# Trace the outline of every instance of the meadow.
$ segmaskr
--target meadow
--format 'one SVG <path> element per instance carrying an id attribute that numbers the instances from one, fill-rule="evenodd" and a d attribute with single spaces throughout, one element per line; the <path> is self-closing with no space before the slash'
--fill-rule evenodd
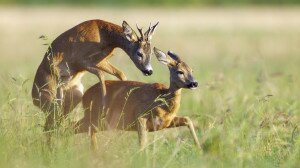
<path id="1" fill-rule="evenodd" d="M 65 167 L 221 167 L 297 167 L 300 163 L 300 102 L 300 65 L 300 11 L 297 7 L 207 8 L 133 8 L 59 7 L 52 6 L 48 7 L 0 7 L 0 68 L 0 168 Z M 203 146 L 201 151 L 197 149 L 187 128 L 176 128 L 150 133 L 148 142 L 147 153 L 139 150 L 137 132 L 110 131 L 98 133 L 99 151 L 95 154 L 89 149 L 90 141 L 86 134 L 74 135 L 69 126 L 70 122 L 81 117 L 84 111 L 78 106 L 63 123 L 60 129 L 55 132 L 53 149 L 49 150 L 45 143 L 43 128 L 45 116 L 39 109 L 33 106 L 31 98 L 31 89 L 35 72 L 49 44 L 59 34 L 83 21 L 97 18 L 120 24 L 125 20 L 134 27 L 135 23 L 146 28 L 150 22 L 161 21 L 151 43 L 163 51 L 171 50 L 179 54 L 194 70 L 194 74 L 201 86 L 195 90 L 184 90 L 182 94 L 182 103 L 178 115 L 189 116 L 197 127 L 197 135 Z M 111 62 L 125 72 L 128 79 L 146 82 L 159 82 L 168 85 L 169 74 L 167 68 L 153 57 L 154 75 L 146 77 L 136 68 L 123 51 L 118 49 Z M 85 90 L 97 82 L 97 77 L 87 74 L 84 78 Z M 47 40 L 38 39 L 42 35 L 47 36 Z M 106 79 L 115 79 L 107 75 Z"/>

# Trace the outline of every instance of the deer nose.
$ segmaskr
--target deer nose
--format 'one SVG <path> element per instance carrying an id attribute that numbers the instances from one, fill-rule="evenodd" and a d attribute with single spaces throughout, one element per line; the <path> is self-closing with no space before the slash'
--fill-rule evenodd
<path id="1" fill-rule="evenodd" d="M 149 70 L 149 75 L 152 75 L 153 71 L 154 70 Z"/>
<path id="2" fill-rule="evenodd" d="M 195 87 L 199 86 L 198 85 L 198 83 L 199 82 L 196 81 L 192 82 L 192 86 Z"/>
<path id="3" fill-rule="evenodd" d="M 187 87 L 191 89 L 196 88 L 198 86 L 198 82 L 196 81 L 192 81 L 194 82 L 189 83 Z"/>
<path id="4" fill-rule="evenodd" d="M 154 70 L 149 69 L 151 70 L 145 70 L 143 71 L 144 75 L 148 76 L 152 75 L 153 71 Z"/>

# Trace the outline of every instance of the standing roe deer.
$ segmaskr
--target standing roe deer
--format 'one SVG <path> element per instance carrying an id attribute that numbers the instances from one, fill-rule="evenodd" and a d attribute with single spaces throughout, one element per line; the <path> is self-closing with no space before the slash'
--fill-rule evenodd
<path id="1" fill-rule="evenodd" d="M 107 59 L 111 57 L 114 49 L 117 48 L 124 50 L 137 67 L 146 75 L 152 75 L 152 68 L 150 62 L 151 48 L 150 41 L 158 23 L 153 26 L 150 25 L 149 29 L 143 34 L 141 29 L 137 28 L 142 37 L 138 37 L 134 30 L 128 25 L 126 21 L 123 21 L 122 27 L 102 20 L 88 20 L 66 31 L 55 39 L 50 46 L 36 72 L 32 89 L 32 93 L 33 103 L 44 111 L 47 115 L 44 131 L 48 131 L 53 128 L 57 121 L 71 111 L 81 100 L 83 93 L 83 86 L 81 82 L 81 78 L 86 71 L 96 75 L 100 81 L 100 87 L 103 104 L 105 104 L 105 99 L 106 91 L 104 81 L 103 72 L 106 72 L 117 77 L 121 80 L 126 80 L 125 74 L 109 63 Z M 62 116 L 57 114 L 61 110 Z M 48 142 L 51 140 L 48 136 Z"/>
<path id="2" fill-rule="evenodd" d="M 168 56 L 158 49 L 154 48 L 154 52 L 158 60 L 168 66 L 170 73 L 170 87 L 157 83 L 151 84 L 132 81 L 113 81 L 109 80 L 105 81 L 107 92 L 107 97 L 109 110 L 104 120 L 107 125 L 99 127 L 99 116 L 101 116 L 102 103 L 100 95 L 100 83 L 96 84 L 87 90 L 84 95 L 82 101 L 85 112 L 84 116 L 75 126 L 75 133 L 81 133 L 91 131 L 91 144 L 93 149 L 97 148 L 96 138 L 95 134 L 98 128 L 101 130 L 117 129 L 131 131 L 138 131 L 139 141 L 142 148 L 144 148 L 146 141 L 146 131 L 150 132 L 168 128 L 183 126 L 188 126 L 196 144 L 200 149 L 200 145 L 191 120 L 187 117 L 180 117 L 176 116 L 180 106 L 181 94 L 182 88 L 194 89 L 199 85 L 194 79 L 191 68 L 175 54 L 169 51 Z"/>

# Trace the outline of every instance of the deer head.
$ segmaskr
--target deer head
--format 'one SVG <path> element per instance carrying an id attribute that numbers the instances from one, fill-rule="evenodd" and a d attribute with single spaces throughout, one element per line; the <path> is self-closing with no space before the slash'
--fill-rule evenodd
<path id="1" fill-rule="evenodd" d="M 140 37 L 136 34 L 134 30 L 130 27 L 126 21 L 123 21 L 122 28 L 123 26 L 123 32 L 126 38 L 130 43 L 130 52 L 128 52 L 129 55 L 131 59 L 137 67 L 138 68 L 147 76 L 151 75 L 153 72 L 153 70 L 150 63 L 151 57 L 151 40 L 155 30 L 159 22 L 152 26 L 150 25 L 148 29 L 145 33 L 143 33 L 142 28 L 137 27 L 138 30 L 140 34 Z"/>
<path id="2" fill-rule="evenodd" d="M 195 80 L 192 74 L 192 70 L 186 63 L 181 60 L 179 56 L 174 53 L 170 51 L 166 54 L 162 51 L 154 47 L 154 49 L 153 49 L 156 56 L 159 61 L 164 64 L 167 65 L 170 71 L 170 87 L 177 88 L 185 88 L 194 89 L 198 86 L 198 82 Z"/>

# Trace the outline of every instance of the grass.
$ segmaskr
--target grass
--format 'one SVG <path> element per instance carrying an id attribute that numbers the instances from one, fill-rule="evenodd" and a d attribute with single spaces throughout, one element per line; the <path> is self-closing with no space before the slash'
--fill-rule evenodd
<path id="1" fill-rule="evenodd" d="M 3 17 L 3 22 L 0 22 L 1 35 L 0 48 L 1 67 L 0 80 L 0 167 L 129 167 L 298 167 L 300 158 L 300 141 L 298 124 L 300 120 L 300 96 L 299 57 L 300 51 L 299 10 L 294 8 L 272 9 L 209 9 L 189 9 L 176 11 L 159 9 L 126 9 L 121 11 L 116 9 L 55 8 L 29 8 L 3 8 L 0 13 Z M 32 103 L 30 94 L 35 71 L 46 49 L 45 42 L 37 38 L 42 34 L 48 35 L 50 41 L 63 31 L 80 22 L 92 18 L 104 18 L 120 24 L 123 15 L 132 25 L 136 22 L 144 25 L 148 24 L 146 20 L 161 20 L 152 44 L 163 50 L 171 49 L 179 54 L 194 69 L 195 75 L 201 85 L 197 90 L 184 90 L 182 103 L 178 115 L 185 115 L 190 117 L 198 127 L 197 134 L 204 147 L 202 152 L 196 149 L 191 136 L 186 128 L 179 128 L 150 133 L 148 154 L 139 151 L 136 132 L 111 131 L 98 133 L 99 152 L 95 155 L 89 150 L 89 137 L 84 134 L 74 136 L 68 127 L 69 121 L 82 116 L 82 110 L 79 106 L 55 133 L 53 150 L 47 149 L 42 128 L 46 117 Z M 150 77 L 144 77 L 134 66 L 122 51 L 118 50 L 112 60 L 115 65 L 124 71 L 128 79 L 149 82 L 160 82 L 168 84 L 168 69 L 153 58 L 154 74 Z M 87 74 L 84 78 L 85 89 L 97 82 L 97 78 Z M 65 18 L 60 17 L 63 13 Z"/>

